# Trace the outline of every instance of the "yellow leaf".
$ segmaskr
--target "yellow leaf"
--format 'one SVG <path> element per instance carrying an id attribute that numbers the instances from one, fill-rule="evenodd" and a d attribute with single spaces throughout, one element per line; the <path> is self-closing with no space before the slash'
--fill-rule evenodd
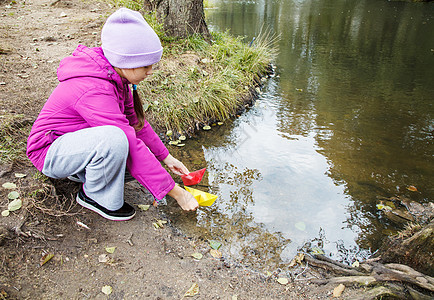
<path id="1" fill-rule="evenodd" d="M 6 217 L 10 215 L 10 211 L 9 210 L 6 210 L 2 211 L 1 215 L 4 217 Z"/>
<path id="2" fill-rule="evenodd" d="M 406 188 L 410 191 L 416 192 L 417 191 L 418 191 L 416 187 L 412 185 Z"/>
<path id="3" fill-rule="evenodd" d="M 204 125 L 203 130 L 210 130 L 211 128 L 211 126 L 207 126 L 209 125 L 205 126 Z"/>
<path id="4" fill-rule="evenodd" d="M 107 247 L 105 248 L 106 252 L 107 252 L 111 254 L 113 254 L 115 251 L 116 247 Z"/>
<path id="5" fill-rule="evenodd" d="M 288 282 L 289 282 L 287 278 L 286 278 L 280 277 L 282 278 L 278 278 L 277 281 L 279 284 L 284 285 L 288 284 Z"/>
<path id="6" fill-rule="evenodd" d="M 157 225 L 161 228 L 164 228 L 164 224 L 165 224 L 168 222 L 164 220 L 158 220 L 156 221 Z"/>
<path id="7" fill-rule="evenodd" d="M 213 256 L 215 258 L 219 259 L 223 256 L 222 255 L 221 251 L 215 249 L 211 249 L 210 252 L 211 256 Z"/>
<path id="8" fill-rule="evenodd" d="M 199 293 L 199 287 L 197 283 L 194 283 L 190 288 L 184 295 L 184 297 L 191 297 Z"/>
<path id="9" fill-rule="evenodd" d="M 202 259 L 203 257 L 204 256 L 200 253 L 196 252 L 196 253 L 191 254 L 192 257 L 198 260 Z"/>
<path id="10" fill-rule="evenodd" d="M 345 285 L 342 284 L 338 285 L 338 286 L 334 288 L 333 293 L 333 297 L 340 297 L 345 288 Z"/>
<path id="11" fill-rule="evenodd" d="M 42 266 L 54 257 L 54 254 L 50 253 L 46 253 L 48 254 L 43 255 L 40 262 L 40 266 Z"/>
<path id="12" fill-rule="evenodd" d="M 13 191 L 8 194 L 8 199 L 14 200 L 15 199 L 19 198 L 19 193 L 17 191 Z"/>
<path id="13" fill-rule="evenodd" d="M 2 187 L 6 189 L 15 189 L 17 187 L 16 184 L 9 182 L 7 182 L 3 184 Z"/>
<path id="14" fill-rule="evenodd" d="M 139 204 L 138 207 L 140 209 L 143 211 L 147 211 L 150 207 L 150 205 L 147 205 Z"/>
<path id="15" fill-rule="evenodd" d="M 105 285 L 101 290 L 105 295 L 109 295 L 111 294 L 113 290 L 111 286 L 107 285 Z"/>
<path id="16" fill-rule="evenodd" d="M 8 204 L 8 210 L 10 211 L 14 211 L 20 209 L 22 206 L 22 201 L 20 199 L 16 199 L 12 201 Z"/>

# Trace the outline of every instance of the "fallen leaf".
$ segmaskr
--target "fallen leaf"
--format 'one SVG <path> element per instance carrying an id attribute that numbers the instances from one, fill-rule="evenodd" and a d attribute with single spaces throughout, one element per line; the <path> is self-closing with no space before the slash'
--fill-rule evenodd
<path id="1" fill-rule="evenodd" d="M 209 125 L 205 126 L 204 125 L 203 130 L 210 130 L 211 128 L 211 126 L 207 126 Z"/>
<path id="2" fill-rule="evenodd" d="M 175 146 L 182 147 L 186 145 L 184 144 L 183 142 L 182 144 L 178 144 Z"/>
<path id="3" fill-rule="evenodd" d="M 416 187 L 412 185 L 406 188 L 410 191 L 417 192 L 418 191 Z"/>
<path id="4" fill-rule="evenodd" d="M 3 184 L 2 183 L 2 187 L 6 189 L 15 189 L 17 187 L 15 183 L 7 182 Z"/>
<path id="5" fill-rule="evenodd" d="M 89 230 L 91 229 L 85 224 L 79 221 L 77 221 L 76 224 L 80 226 Z"/>
<path id="6" fill-rule="evenodd" d="M 295 226 L 298 230 L 303 231 L 307 228 L 306 227 L 305 223 L 300 221 L 300 222 L 295 223 Z"/>
<path id="7" fill-rule="evenodd" d="M 171 137 L 173 133 L 172 130 L 168 130 L 166 133 L 166 136 L 170 137 L 170 135 Z"/>
<path id="8" fill-rule="evenodd" d="M 338 298 L 336 297 L 340 297 L 345 288 L 345 285 L 341 284 L 338 285 L 338 286 L 334 288 L 333 293 L 333 297 Z"/>
<path id="9" fill-rule="evenodd" d="M 184 295 L 184 297 L 191 297 L 199 293 L 199 287 L 197 283 L 194 283 L 190 288 Z"/>
<path id="10" fill-rule="evenodd" d="M 179 135 L 179 140 L 182 141 L 186 140 L 186 136 L 182 135 L 180 137 Z"/>
<path id="11" fill-rule="evenodd" d="M 160 228 L 164 228 L 164 224 L 165 224 L 168 222 L 164 220 L 157 220 L 156 222 Z"/>
<path id="12" fill-rule="evenodd" d="M 216 123 L 220 126 L 224 124 L 223 122 L 218 122 Z"/>
<path id="13" fill-rule="evenodd" d="M 358 268 L 360 264 L 358 263 L 360 262 L 356 261 L 352 264 L 352 267 L 357 268 Z"/>
<path id="14" fill-rule="evenodd" d="M 265 275 L 267 278 L 271 277 L 272 275 L 273 274 L 269 271 L 267 271 Z"/>
<path id="15" fill-rule="evenodd" d="M 109 258 L 107 254 L 101 254 L 100 256 L 99 254 L 98 260 L 100 263 L 104 263 L 108 262 Z"/>
<path id="16" fill-rule="evenodd" d="M 286 278 L 280 277 L 282 278 L 278 278 L 277 281 L 279 284 L 284 285 L 288 284 L 288 282 L 289 282 L 287 278 Z"/>
<path id="17" fill-rule="evenodd" d="M 215 258 L 219 259 L 223 256 L 222 255 L 221 251 L 215 249 L 211 249 L 210 252 L 211 256 L 213 256 Z"/>
<path id="18" fill-rule="evenodd" d="M 116 247 L 107 247 L 105 248 L 106 252 L 107 252 L 111 254 L 113 254 L 115 251 Z"/>
<path id="19" fill-rule="evenodd" d="M 218 250 L 221 246 L 222 244 L 219 242 L 215 240 L 211 240 L 210 239 L 209 244 L 212 249 Z"/>
<path id="20" fill-rule="evenodd" d="M 317 247 L 312 247 L 312 249 L 311 249 L 313 254 L 325 254 L 323 250 L 321 248 Z"/>
<path id="21" fill-rule="evenodd" d="M 386 206 L 390 207 L 392 209 L 396 209 L 396 208 L 395 204 L 391 201 L 387 201 L 385 202 Z"/>
<path id="22" fill-rule="evenodd" d="M 150 207 L 150 205 L 147 205 L 139 204 L 138 207 L 140 209 L 143 211 L 147 211 Z"/>
<path id="23" fill-rule="evenodd" d="M 20 209 L 22 206 L 22 201 L 20 199 L 16 199 L 12 201 L 8 204 L 8 210 L 10 211 L 14 211 Z"/>
<path id="24" fill-rule="evenodd" d="M 232 298 L 232 300 L 238 300 L 238 296 L 237 295 L 233 295 Z"/>
<path id="25" fill-rule="evenodd" d="M 4 217 L 6 217 L 10 215 L 10 211 L 9 210 L 5 210 L 1 212 L 1 215 Z"/>
<path id="26" fill-rule="evenodd" d="M 15 191 L 13 191 L 8 194 L 8 199 L 13 200 L 19 198 L 19 193 Z"/>
<path id="27" fill-rule="evenodd" d="M 159 229 L 160 227 L 157 223 L 153 222 L 152 225 L 153 225 L 155 229 Z"/>
<path id="28" fill-rule="evenodd" d="M 304 259 L 305 255 L 304 253 L 298 253 L 296 257 L 295 258 L 298 263 L 301 264 Z"/>
<path id="29" fill-rule="evenodd" d="M 192 256 L 192 257 L 198 260 L 202 259 L 203 257 L 204 256 L 200 253 L 196 252 L 190 255 Z"/>
<path id="30" fill-rule="evenodd" d="M 101 291 L 106 295 L 110 295 L 112 293 L 113 289 L 111 286 L 107 285 L 103 286 L 105 287 L 102 287 Z"/>
<path id="31" fill-rule="evenodd" d="M 40 261 L 40 266 L 43 266 L 45 264 L 54 257 L 54 254 L 50 253 L 46 253 L 48 254 L 43 255 Z"/>
<path id="32" fill-rule="evenodd" d="M 172 145 L 178 145 L 180 141 L 178 140 L 174 141 L 169 141 L 169 144 Z"/>
<path id="33" fill-rule="evenodd" d="M 379 204 L 376 205 L 376 206 L 378 210 L 384 210 L 389 211 L 387 210 L 392 210 L 392 207 L 388 206 L 389 205 L 385 205 L 381 203 Z"/>
<path id="34" fill-rule="evenodd" d="M 26 174 L 20 173 L 16 173 L 14 174 L 16 178 L 22 178 L 28 176 Z"/>

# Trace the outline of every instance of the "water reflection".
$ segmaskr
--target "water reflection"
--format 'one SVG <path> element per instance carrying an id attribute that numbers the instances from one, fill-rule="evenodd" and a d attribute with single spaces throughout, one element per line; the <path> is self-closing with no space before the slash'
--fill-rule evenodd
<path id="1" fill-rule="evenodd" d="M 434 71 L 434 40 L 432 19 L 434 7 L 430 4 L 377 1 L 317 1 L 265 1 L 215 1 L 216 8 L 208 11 L 208 22 L 215 31 L 230 29 L 233 34 L 245 36 L 249 42 L 264 26 L 281 36 L 279 47 L 280 53 L 276 61 L 279 77 L 270 79 L 256 106 L 232 123 L 217 127 L 193 141 L 180 154 L 184 161 L 193 155 L 189 167 L 193 170 L 208 166 L 208 183 L 219 198 L 212 208 L 202 209 L 193 223 L 180 216 L 174 219 L 177 225 L 190 232 L 194 229 L 206 238 L 220 238 L 224 243 L 224 250 L 235 259 L 245 263 L 261 261 L 276 267 L 289 260 L 306 241 L 311 241 L 335 257 L 346 256 L 350 260 L 378 248 L 385 233 L 396 230 L 397 226 L 382 217 L 376 208 L 377 196 L 401 195 L 422 202 L 433 199 L 433 110 L 432 103 Z M 421 193 L 411 193 L 405 188 L 415 184 Z"/>

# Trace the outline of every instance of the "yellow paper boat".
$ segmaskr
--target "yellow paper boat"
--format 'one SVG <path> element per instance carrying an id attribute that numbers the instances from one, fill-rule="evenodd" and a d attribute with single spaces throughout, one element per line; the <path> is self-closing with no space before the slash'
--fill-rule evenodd
<path id="1" fill-rule="evenodd" d="M 205 192 L 195 189 L 185 186 L 184 187 L 185 189 L 192 194 L 197 201 L 200 206 L 210 206 L 214 203 L 217 198 L 217 195 L 215 195 Z"/>

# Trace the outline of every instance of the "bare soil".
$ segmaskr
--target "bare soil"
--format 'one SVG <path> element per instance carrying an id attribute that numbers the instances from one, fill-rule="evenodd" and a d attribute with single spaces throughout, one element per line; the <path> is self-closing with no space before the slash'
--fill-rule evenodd
<path id="1" fill-rule="evenodd" d="M 78 184 L 64 180 L 52 180 L 42 177 L 23 155 L 19 160 L 9 165 L 0 165 L 0 183 L 15 182 L 25 205 L 7 217 L 0 217 L 0 299 L 132 299 L 136 298 L 165 299 L 180 299 L 195 282 L 199 287 L 199 293 L 194 297 L 198 299 L 330 299 L 333 287 L 323 288 L 309 283 L 308 278 L 319 278 L 325 274 L 302 267 L 305 272 L 285 286 L 275 280 L 282 275 L 277 270 L 270 277 L 231 262 L 230 258 L 213 258 L 208 241 L 186 236 L 171 225 L 171 219 L 152 205 L 148 211 L 137 210 L 135 218 L 126 222 L 109 221 L 75 204 L 75 194 L 78 189 Z M 61 59 L 71 54 L 78 44 L 97 46 L 99 42 L 99 32 L 105 18 L 115 9 L 104 3 L 96 2 L 87 3 L 77 0 L 34 0 L 13 2 L 0 0 L 0 99 L 1 121 L 11 117 L 16 119 L 15 128 L 27 133 L 48 96 L 57 84 L 56 69 Z M 136 181 L 126 185 L 126 200 L 133 205 L 152 203 L 152 197 L 143 190 Z M 8 202 L 8 190 L 0 188 L 0 211 L 6 209 Z M 362 291 L 347 288 L 341 298 L 347 299 Z M 17 145 L 25 143 L 26 135 L 10 133 L 11 137 L 17 139 Z M 169 222 L 162 228 L 156 229 L 153 224 L 157 219 Z M 113 292 L 107 297 L 101 290 L 106 285 L 112 286 Z M 190 255 L 198 251 L 204 255 L 201 260 L 195 260 Z M 41 260 L 48 254 L 54 254 L 53 258 L 41 266 Z M 116 247 L 112 254 L 106 252 L 106 247 Z M 14 173 L 24 173 L 27 177 L 17 178 Z"/>

